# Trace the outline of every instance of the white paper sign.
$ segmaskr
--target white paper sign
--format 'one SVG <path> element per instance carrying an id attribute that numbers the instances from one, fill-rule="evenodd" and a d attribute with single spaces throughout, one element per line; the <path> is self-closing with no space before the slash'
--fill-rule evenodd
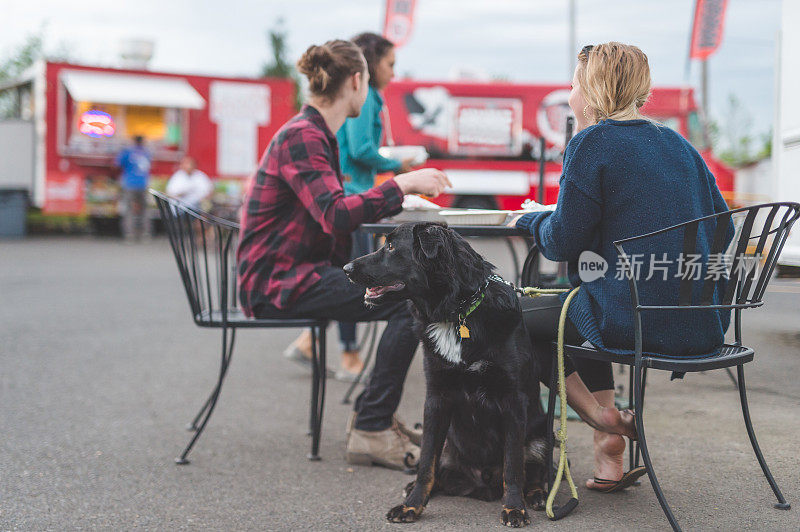
<path id="1" fill-rule="evenodd" d="M 270 120 L 270 91 L 268 86 L 259 84 L 215 81 L 210 85 L 210 107 L 209 112 L 211 120 L 217 124 L 217 174 L 222 175 L 250 175 L 258 164 L 258 127 L 268 125 Z"/>

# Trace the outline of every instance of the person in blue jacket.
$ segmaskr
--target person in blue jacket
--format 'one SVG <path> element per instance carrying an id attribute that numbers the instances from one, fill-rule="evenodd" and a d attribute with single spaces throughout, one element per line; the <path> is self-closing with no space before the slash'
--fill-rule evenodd
<path id="1" fill-rule="evenodd" d="M 646 54 L 636 47 L 614 42 L 582 48 L 574 75 L 569 103 L 576 117 L 579 132 L 570 141 L 565 152 L 557 206 L 553 212 L 531 212 L 510 223 L 532 235 L 541 253 L 550 260 L 568 263 L 571 285 L 582 287 L 568 308 L 565 336 L 567 343 L 580 345 L 586 341 L 606 352 L 633 353 L 634 343 L 632 308 L 627 278 L 621 274 L 613 242 L 728 210 L 715 181 L 699 153 L 679 133 L 643 117 L 639 110 L 646 102 L 650 91 L 650 72 Z M 617 418 L 618 429 L 609 431 L 594 425 L 595 478 L 587 481 L 586 488 L 607 492 L 627 487 L 645 472 L 643 467 L 623 474 L 624 439 L 620 434 L 632 435 L 631 412 L 618 413 L 614 407 L 614 381 L 610 363 L 578 359 L 567 363 L 567 398 L 583 418 L 602 411 L 610 425 Z M 730 317 L 729 311 L 689 311 L 682 313 L 650 313 L 643 316 L 643 351 L 671 356 L 712 354 L 722 345 Z M 643 304 L 676 305 L 679 291 L 682 245 L 681 235 L 665 236 L 657 253 L 649 249 L 632 250 L 642 256 L 638 279 L 639 295 Z M 553 361 L 551 343 L 555 338 L 564 297 L 548 296 L 523 300 L 523 314 L 537 359 L 542 361 L 542 375 L 549 376 Z M 585 252 L 609 265 L 604 275 L 582 280 L 579 264 Z M 697 252 L 708 254 L 713 237 L 709 228 L 698 233 Z M 728 243 L 733 235 L 732 223 L 727 229 Z M 715 299 L 721 293 L 718 284 Z"/>
<path id="2" fill-rule="evenodd" d="M 120 152 L 115 159 L 116 166 L 121 169 L 121 180 L 122 195 L 121 202 L 122 228 L 123 234 L 126 240 L 139 240 L 150 235 L 150 223 L 147 206 L 147 188 L 149 179 L 152 156 L 145 146 L 145 140 L 143 136 L 138 135 L 133 138 L 134 143 Z"/>
<path id="3" fill-rule="evenodd" d="M 395 50 L 392 42 L 377 34 L 365 32 L 350 39 L 360 47 L 367 62 L 369 77 L 368 95 L 358 117 L 348 118 L 336 134 L 339 150 L 341 172 L 344 178 L 343 188 L 346 195 L 360 194 L 373 187 L 376 174 L 385 172 L 402 173 L 411 170 L 411 159 L 403 161 L 384 157 L 379 154 L 378 149 L 381 145 L 384 131 L 381 115 L 384 101 L 380 93 L 389 83 L 394 75 Z M 356 323 L 339 322 L 339 330 L 342 349 L 341 369 L 334 374 L 338 380 L 353 381 L 363 367 L 356 338 Z M 310 359 L 311 347 L 311 334 L 305 331 L 284 353 L 286 357 L 305 363 Z M 353 235 L 352 258 L 367 254 L 369 247 L 369 235 L 356 231 Z"/>

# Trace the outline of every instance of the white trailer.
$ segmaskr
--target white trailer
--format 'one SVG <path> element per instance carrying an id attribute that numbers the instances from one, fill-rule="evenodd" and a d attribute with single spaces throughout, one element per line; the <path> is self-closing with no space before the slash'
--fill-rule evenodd
<path id="1" fill-rule="evenodd" d="M 773 201 L 789 201 L 800 202 L 800 99 L 798 95 L 800 88 L 800 34 L 795 26 L 800 19 L 800 2 L 793 0 L 782 2 L 782 26 L 777 41 L 778 55 L 776 63 L 776 107 L 773 143 L 774 176 Z M 779 264 L 787 266 L 800 266 L 800 228 L 796 225 L 787 240 L 780 257 Z"/>

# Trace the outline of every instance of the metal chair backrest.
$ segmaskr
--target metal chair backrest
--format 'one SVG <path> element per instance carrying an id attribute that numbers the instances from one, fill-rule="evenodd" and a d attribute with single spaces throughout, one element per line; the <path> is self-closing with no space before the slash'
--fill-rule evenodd
<path id="1" fill-rule="evenodd" d="M 238 309 L 236 281 L 236 247 L 240 225 L 193 208 L 181 201 L 151 189 L 150 193 L 154 196 L 174 254 L 189 303 L 193 319 L 198 325 L 207 326 L 212 320 L 221 321 L 225 325 L 232 310 Z"/>
<path id="2" fill-rule="evenodd" d="M 629 284 L 634 315 L 634 339 L 637 364 L 641 360 L 643 340 L 641 312 L 650 310 L 731 309 L 735 311 L 735 345 L 742 345 L 741 310 L 763 305 L 763 297 L 789 232 L 800 215 L 800 204 L 791 202 L 778 202 L 736 209 L 692 220 L 639 236 L 619 240 L 614 243 Z M 634 245 L 658 253 L 664 241 L 682 242 L 683 271 L 679 277 L 677 305 L 642 305 L 639 300 L 640 288 L 630 251 Z M 697 257 L 694 269 L 687 268 L 685 258 L 690 255 Z M 731 236 L 731 225 L 739 224 Z"/>
<path id="3" fill-rule="evenodd" d="M 635 309 L 736 309 L 757 307 L 763 303 L 763 296 L 791 227 L 800 215 L 800 203 L 780 202 L 741 208 L 696 219 L 646 234 L 614 242 L 630 284 Z M 639 301 L 638 281 L 634 272 L 631 256 L 625 249 L 635 243 L 639 246 L 651 247 L 651 252 L 659 252 L 657 242 L 669 234 L 681 237 L 683 268 L 679 283 L 678 305 L 642 305 Z M 726 284 L 721 298 L 714 298 L 715 291 L 722 281 Z M 710 242 L 706 253 L 698 243 L 704 236 Z M 731 225 L 736 222 L 736 226 L 731 239 Z"/>

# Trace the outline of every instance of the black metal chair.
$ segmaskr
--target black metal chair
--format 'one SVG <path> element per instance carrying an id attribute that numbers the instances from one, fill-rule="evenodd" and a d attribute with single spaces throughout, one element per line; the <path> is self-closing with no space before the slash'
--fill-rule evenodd
<path id="1" fill-rule="evenodd" d="M 327 321 L 312 319 L 256 319 L 246 317 L 238 307 L 236 257 L 236 245 L 238 241 L 239 225 L 192 208 L 184 203 L 151 189 L 157 205 L 174 254 L 195 324 L 201 327 L 222 329 L 221 363 L 216 385 L 195 417 L 186 427 L 195 433 L 176 461 L 177 465 L 189 464 L 187 456 L 205 428 L 217 402 L 223 382 L 230 364 L 237 328 L 310 328 L 312 333 L 312 379 L 309 430 L 312 437 L 310 460 L 319 460 L 319 449 L 326 383 L 326 334 Z"/>
<path id="2" fill-rule="evenodd" d="M 566 345 L 564 353 L 571 357 L 582 357 L 632 366 L 629 388 L 639 440 L 629 451 L 630 467 L 638 466 L 641 455 L 656 496 L 672 528 L 676 531 L 680 528 L 657 479 L 647 446 L 643 417 L 644 397 L 647 368 L 670 371 L 678 374 L 736 367 L 741 407 L 748 436 L 762 470 L 777 499 L 775 508 L 788 510 L 791 506 L 786 501 L 768 467 L 756 439 L 747 404 L 744 364 L 754 360 L 754 350 L 741 343 L 741 310 L 763 306 L 764 294 L 789 231 L 800 215 L 800 204 L 784 202 L 752 206 L 704 217 L 642 235 L 614 242 L 630 288 L 634 328 L 634 354 L 626 355 L 600 351 L 592 347 Z M 714 304 L 713 296 L 718 280 L 706 274 L 696 280 L 685 274 L 679 279 L 678 305 L 641 304 L 631 255 L 625 248 L 643 246 L 650 253 L 662 253 L 657 247 L 658 239 L 669 232 L 682 233 L 683 255 L 697 254 L 698 232 L 705 227 L 713 237 L 708 255 L 702 256 L 702 272 L 708 272 L 710 257 L 726 256 L 729 261 L 724 273 L 727 283 L 720 303 Z M 724 344 L 716 354 L 710 357 L 692 356 L 672 357 L 643 354 L 641 313 L 655 311 L 715 310 L 730 309 L 734 311 L 733 322 L 736 340 L 731 344 Z M 733 216 L 743 218 L 741 230 L 737 229 L 730 245 L 726 246 L 725 238 Z M 551 427 L 554 397 L 551 393 L 548 421 Z M 551 391 L 556 387 L 555 370 L 551 378 Z"/>

